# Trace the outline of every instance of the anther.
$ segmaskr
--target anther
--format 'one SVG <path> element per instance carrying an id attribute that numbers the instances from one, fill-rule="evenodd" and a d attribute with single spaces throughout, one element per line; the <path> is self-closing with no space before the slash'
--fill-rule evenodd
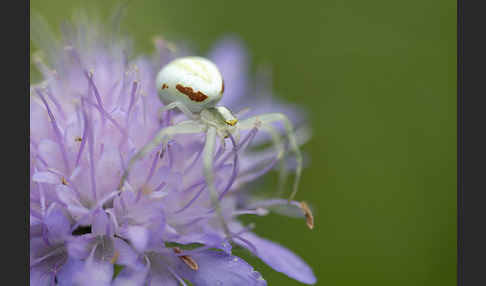
<path id="1" fill-rule="evenodd" d="M 306 224 L 310 230 L 314 228 L 314 219 L 311 211 L 307 204 L 305 202 L 301 202 L 300 205 L 301 208 L 304 213 L 306 220 Z"/>
<path id="2" fill-rule="evenodd" d="M 115 264 L 119 257 L 120 253 L 117 251 L 115 251 L 113 256 L 110 261 L 111 264 Z"/>
<path id="3" fill-rule="evenodd" d="M 191 257 L 187 255 L 182 255 L 178 257 L 190 268 L 195 271 L 197 271 L 199 267 L 198 266 L 197 262 Z M 174 253 L 178 254 L 182 253 L 182 250 L 178 247 L 174 247 L 173 249 Z"/>
<path id="4" fill-rule="evenodd" d="M 150 195 L 148 194 L 152 193 L 152 189 L 149 187 L 145 185 L 142 187 L 142 194 L 146 195 Z"/>

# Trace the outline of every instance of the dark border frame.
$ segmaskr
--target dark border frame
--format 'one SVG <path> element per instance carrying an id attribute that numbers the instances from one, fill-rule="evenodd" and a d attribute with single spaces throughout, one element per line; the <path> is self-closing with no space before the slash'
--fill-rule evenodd
<path id="1" fill-rule="evenodd" d="M 463 0 L 458 0 L 457 11 L 457 22 L 458 26 L 457 35 L 457 100 L 457 153 L 457 171 L 458 175 L 457 180 L 457 186 L 458 190 L 457 195 L 457 230 L 458 234 L 457 239 L 457 257 L 458 261 L 457 266 L 457 285 L 463 285 L 463 267 L 464 263 L 463 258 L 463 198 L 463 167 L 462 169 L 463 161 L 462 162 L 463 155 L 462 151 L 463 141 L 463 84 L 463 27 Z"/>
<path id="2" fill-rule="evenodd" d="M 484 35 L 485 23 L 483 1 L 465 0 L 458 0 L 458 70 L 458 99 L 457 104 L 458 130 L 458 158 L 457 229 L 458 230 L 457 245 L 458 266 L 457 271 L 457 282 L 459 286 L 480 285 L 486 285 L 486 230 L 484 226 L 484 221 L 486 217 L 486 135 L 486 88 L 485 84 L 486 78 L 486 43 Z"/>
<path id="3" fill-rule="evenodd" d="M 4 62 L 2 71 L 3 81 L 3 110 L 0 114 L 2 124 L 2 153 L 1 157 L 3 165 L 2 184 L 2 239 L 4 252 L 2 252 L 6 266 L 2 267 L 6 276 L 1 276 L 5 284 L 20 285 L 29 285 L 29 206 L 29 122 L 29 55 L 30 28 L 29 30 L 30 0 L 26 1 L 12 1 L 3 5 L 1 21 L 4 36 L 1 47 Z"/>

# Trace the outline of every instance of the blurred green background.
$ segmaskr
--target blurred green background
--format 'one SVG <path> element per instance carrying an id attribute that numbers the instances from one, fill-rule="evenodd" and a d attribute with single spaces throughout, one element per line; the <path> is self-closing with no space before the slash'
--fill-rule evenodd
<path id="1" fill-rule="evenodd" d="M 252 71 L 263 64 L 269 64 L 273 71 L 274 88 L 281 98 L 299 104 L 307 110 L 313 130 L 313 138 L 304 148 L 312 162 L 304 172 L 298 200 L 307 200 L 315 209 L 316 227 L 313 231 L 306 229 L 302 221 L 272 215 L 257 219 L 257 232 L 292 249 L 307 261 L 315 271 L 320 285 L 456 285 L 456 0 L 424 0 L 394 1 L 384 0 L 256 1 L 182 1 L 150 0 L 129 2 L 123 24 L 124 30 L 135 39 L 137 52 L 152 52 L 152 36 L 160 34 L 168 38 L 188 40 L 194 49 L 203 54 L 222 36 L 228 33 L 239 35 L 247 45 L 251 56 Z M 31 0 L 31 11 L 43 15 L 54 28 L 79 9 L 104 18 L 110 15 L 117 1 L 93 1 Z M 256 258 L 247 258 L 271 285 L 301 285 L 262 264 Z M 272 187 L 276 181 L 267 181 L 265 186 Z"/>

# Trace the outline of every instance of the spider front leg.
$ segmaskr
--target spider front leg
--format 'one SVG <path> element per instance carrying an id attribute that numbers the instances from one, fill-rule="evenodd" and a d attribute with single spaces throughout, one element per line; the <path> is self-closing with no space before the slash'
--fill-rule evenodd
<path id="1" fill-rule="evenodd" d="M 292 123 L 290 121 L 284 114 L 278 113 L 270 113 L 253 117 L 240 122 L 240 128 L 244 130 L 252 128 L 256 124 L 260 123 L 263 129 L 267 131 L 270 126 L 272 129 L 271 124 L 277 122 L 281 122 L 285 129 L 286 135 L 288 139 L 290 147 L 296 158 L 297 165 L 296 167 L 295 178 L 292 192 L 288 200 L 291 201 L 295 196 L 298 190 L 302 169 L 302 157 L 295 135 Z"/>
<path id="2" fill-rule="evenodd" d="M 210 194 L 211 203 L 215 209 L 218 217 L 219 218 L 226 236 L 230 238 L 230 232 L 222 213 L 221 207 L 219 203 L 218 196 L 214 183 L 214 179 L 213 162 L 214 157 L 213 155 L 216 139 L 216 128 L 211 126 L 208 129 L 206 133 L 206 140 L 205 145 L 203 151 L 203 168 L 207 186 L 209 190 Z"/>
<path id="3" fill-rule="evenodd" d="M 165 112 L 169 110 L 177 108 L 182 112 L 190 119 L 194 120 L 198 118 L 198 116 L 196 115 L 188 109 L 185 105 L 180 102 L 176 101 L 162 107 L 161 107 L 159 112 L 161 116 L 164 112 Z"/>
<path id="4" fill-rule="evenodd" d="M 285 165 L 285 161 L 283 158 L 285 151 L 285 144 L 282 139 L 281 135 L 279 133 L 272 125 L 267 124 L 262 126 L 262 128 L 269 133 L 272 139 L 274 145 L 277 150 L 277 158 L 279 165 L 278 193 L 277 191 L 278 196 L 283 195 L 284 188 L 288 175 L 287 169 Z"/>
<path id="5" fill-rule="evenodd" d="M 174 136 L 178 134 L 195 134 L 200 133 L 205 131 L 205 126 L 202 125 L 195 121 L 189 120 L 178 123 L 175 125 L 169 126 L 159 131 L 154 138 L 140 149 L 130 160 L 122 177 L 119 185 L 119 189 L 121 189 L 131 169 L 135 163 L 156 147 L 160 145 L 161 143 L 165 144 Z"/>
<path id="6" fill-rule="evenodd" d="M 260 128 L 269 133 L 271 137 L 274 146 L 277 151 L 277 160 L 279 164 L 279 171 L 278 186 L 277 195 L 279 196 L 283 194 L 285 184 L 288 174 L 283 158 L 285 151 L 285 144 L 283 141 L 281 136 L 274 126 L 267 124 L 263 125 L 261 121 L 256 117 L 254 117 L 244 121 L 240 124 L 240 129 L 244 130 L 250 128 L 251 125 L 253 129 L 256 126 L 260 126 Z"/>

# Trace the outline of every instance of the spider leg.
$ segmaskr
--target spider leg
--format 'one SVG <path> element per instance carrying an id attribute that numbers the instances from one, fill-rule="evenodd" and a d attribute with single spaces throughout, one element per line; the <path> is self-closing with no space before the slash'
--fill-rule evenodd
<path id="1" fill-rule="evenodd" d="M 159 111 L 161 115 L 165 112 L 169 110 L 177 108 L 182 112 L 190 119 L 194 120 L 198 118 L 198 116 L 191 112 L 185 105 L 180 102 L 176 101 L 177 102 L 173 102 L 160 108 L 160 111 Z"/>
<path id="2" fill-rule="evenodd" d="M 215 127 L 209 127 L 206 134 L 206 140 L 205 145 L 203 151 L 203 162 L 204 174 L 206 181 L 207 186 L 209 190 L 211 202 L 213 206 L 216 210 L 218 218 L 219 218 L 224 230 L 226 236 L 230 236 L 230 232 L 222 213 L 221 207 L 219 203 L 218 196 L 214 183 L 213 159 L 214 159 L 213 155 L 216 139 L 216 131 Z"/>
<path id="3" fill-rule="evenodd" d="M 280 195 L 283 193 L 285 184 L 288 174 L 283 158 L 285 151 L 285 145 L 280 134 L 272 125 L 268 124 L 262 124 L 258 117 L 254 117 L 246 120 L 241 123 L 240 128 L 242 130 L 252 128 L 257 125 L 261 125 L 260 128 L 269 133 L 275 147 L 277 151 L 277 159 L 279 163 L 279 170 L 278 189 L 277 194 Z"/>
<path id="4" fill-rule="evenodd" d="M 251 111 L 250 108 L 246 107 L 248 108 L 244 108 L 236 113 L 235 116 L 235 117 L 239 118 L 243 116 L 250 111 Z"/>
<path id="5" fill-rule="evenodd" d="M 277 130 L 272 126 L 268 124 L 261 127 L 268 132 L 271 136 L 274 145 L 277 150 L 277 159 L 279 163 L 279 168 L 278 191 L 279 196 L 283 194 L 285 185 L 288 175 L 287 169 L 285 165 L 285 160 L 283 160 L 284 155 L 285 151 L 285 144 L 283 141 L 281 136 Z"/>
<path id="6" fill-rule="evenodd" d="M 283 124 L 290 146 L 290 147 L 296 158 L 297 163 L 293 188 L 292 192 L 288 200 L 291 201 L 295 196 L 298 190 L 302 169 L 302 164 L 303 159 L 296 139 L 293 126 L 289 119 L 283 114 L 279 113 L 270 113 L 253 117 L 240 122 L 240 129 L 247 129 L 252 128 L 256 124 L 260 123 L 263 128 L 268 128 L 272 123 L 276 122 L 280 122 Z"/>
<path id="7" fill-rule="evenodd" d="M 178 134 L 193 134 L 200 133 L 205 131 L 205 126 L 191 120 L 187 120 L 171 126 L 166 127 L 159 131 L 154 138 L 140 149 L 130 160 L 122 177 L 119 185 L 119 189 L 121 189 L 123 185 L 125 180 L 128 176 L 129 172 L 135 163 L 156 147 L 163 143 L 164 145 L 174 136 Z"/>

